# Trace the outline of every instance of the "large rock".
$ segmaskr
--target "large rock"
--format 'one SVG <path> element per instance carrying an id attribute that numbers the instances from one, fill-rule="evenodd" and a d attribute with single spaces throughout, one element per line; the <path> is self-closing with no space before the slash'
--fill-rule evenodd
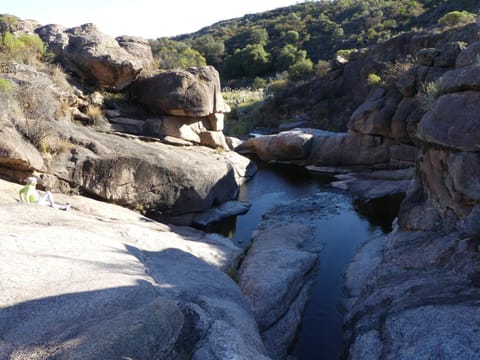
<path id="1" fill-rule="evenodd" d="M 451 68 L 455 67 L 457 57 L 466 47 L 464 42 L 456 41 L 451 41 L 443 44 L 437 57 L 435 57 L 434 64 L 435 67 L 442 67 Z"/>
<path id="2" fill-rule="evenodd" d="M 153 67 L 154 60 L 151 47 L 148 42 L 144 39 L 138 37 L 128 36 L 121 36 L 116 38 L 116 40 L 121 47 L 126 50 L 129 54 L 133 56 L 140 61 L 143 67 Z"/>
<path id="3" fill-rule="evenodd" d="M 478 71 L 472 63 L 472 54 L 479 50 L 474 47 L 461 52 L 457 60 L 457 69 L 446 73 L 436 84 L 441 95 L 417 125 L 416 142 L 422 147 L 417 161 L 416 178 L 411 184 L 398 216 L 398 227 L 386 239 L 374 240 L 362 249 L 347 271 L 346 282 L 351 297 L 346 301 L 347 313 L 345 320 L 347 352 L 350 359 L 369 359 L 450 358 L 475 359 L 480 348 L 475 336 L 480 330 L 478 302 L 480 298 L 478 283 L 478 264 L 480 260 L 478 249 L 480 189 L 479 124 L 478 120 L 479 86 Z M 453 57 L 460 49 L 459 44 L 450 44 L 451 56 L 447 56 L 446 65 L 451 66 Z M 452 333 L 452 328 L 461 329 Z"/>
<path id="4" fill-rule="evenodd" d="M 146 135 L 159 137 L 168 136 L 176 137 L 185 140 L 199 144 L 201 143 L 200 133 L 207 131 L 208 121 L 204 118 L 183 117 L 177 116 L 162 116 L 155 118 L 151 118 L 146 121 L 144 127 L 144 132 Z"/>
<path id="5" fill-rule="evenodd" d="M 48 25 L 37 30 L 39 34 L 46 43 L 50 50 L 54 52 L 68 70 L 75 72 L 79 77 L 99 87 L 103 87 L 113 90 L 120 91 L 132 83 L 136 78 L 142 69 L 143 65 L 143 60 L 132 55 L 120 46 L 117 41 L 113 38 L 100 32 L 93 24 L 86 24 L 69 29 L 63 32 L 61 28 L 57 26 Z"/>
<path id="6" fill-rule="evenodd" d="M 472 241 L 456 231 L 447 235 L 439 233 L 419 232 L 393 232 L 387 240 L 381 238 L 363 247 L 347 271 L 347 288 L 350 297 L 346 304 L 347 308 L 346 325 L 346 338 L 349 345 L 347 353 L 351 359 L 379 359 L 383 358 L 400 359 L 423 358 L 448 358 L 475 359 L 480 348 L 475 336 L 480 330 L 478 300 L 480 296 L 480 290 L 469 279 L 477 277 L 479 256 L 477 252 L 472 251 Z M 459 330 L 452 333 L 452 327 Z M 369 264 L 373 255 L 373 264 Z"/>
<path id="7" fill-rule="evenodd" d="M 211 207 L 236 198 L 240 185 L 252 177 L 256 170 L 253 162 L 236 153 L 218 151 L 202 147 L 181 148 L 164 144 L 160 142 L 144 142 L 137 138 L 96 132 L 88 128 L 65 122 L 55 122 L 55 128 L 50 128 L 44 144 L 49 161 L 48 173 L 41 185 L 62 192 L 78 191 L 111 202 L 155 213 L 164 217 L 203 211 Z M 20 181 L 34 170 L 45 171 L 45 165 L 38 151 L 18 134 L 12 126 L 1 129 L 5 135 L 0 141 L 1 175 Z"/>
<path id="8" fill-rule="evenodd" d="M 480 92 L 465 91 L 460 93 L 447 94 L 438 98 L 433 107 L 429 112 L 424 115 L 418 126 L 417 133 L 417 137 L 424 142 L 442 146 L 455 150 L 464 151 L 472 151 L 476 152 L 480 151 L 479 143 L 480 135 L 480 118 L 478 115 L 480 111 Z"/>
<path id="9" fill-rule="evenodd" d="M 96 131 L 95 127 L 86 127 L 67 121 L 53 121 L 60 106 L 59 99 L 62 95 L 49 77 L 28 66 L 13 64 L 11 70 L 1 75 L 12 83 L 12 91 L 5 95 L 1 121 L 6 125 L 2 130 L 5 136 L 0 137 L 0 174 L 13 180 L 21 181 L 35 170 L 49 173 L 42 185 L 61 192 L 80 191 L 102 199 L 145 211 L 151 211 L 163 216 L 171 216 L 185 213 L 200 212 L 237 197 L 240 185 L 251 177 L 255 171 L 252 161 L 223 149 L 229 148 L 221 131 L 202 129 L 207 136 L 195 134 L 197 142 L 214 148 L 197 147 L 188 149 L 168 146 L 158 141 L 126 135 L 106 133 L 110 130 L 107 126 L 104 133 Z M 143 132 L 144 122 L 118 118 L 122 124 L 113 124 L 117 128 L 139 128 Z M 202 122 L 208 127 L 211 121 L 205 117 Z M 17 90 L 21 90 L 22 97 L 16 96 Z"/>
<path id="10" fill-rule="evenodd" d="M 301 130 L 291 130 L 272 135 L 261 136 L 249 139 L 236 149 L 238 151 L 247 153 L 249 152 L 257 154 L 262 160 L 267 161 L 275 160 L 280 161 L 298 160 L 307 158 L 312 144 L 313 135 Z"/>
<path id="11" fill-rule="evenodd" d="M 149 136 L 153 136 L 161 138 L 166 137 L 175 137 L 183 140 L 213 148 L 221 148 L 225 150 L 229 150 L 225 137 L 222 131 L 218 131 L 211 127 L 212 121 L 207 117 L 200 117 L 174 116 L 166 115 L 146 120 L 143 126 L 143 133 Z"/>
<path id="12" fill-rule="evenodd" d="M 0 129 L 0 136 L 3 140 L 0 143 L 0 167 L 6 168 L 2 172 L 4 176 L 8 176 L 8 173 L 13 173 L 12 175 L 23 172 L 40 171 L 45 170 L 44 160 L 38 150 L 30 143 L 23 141 L 23 138 L 13 126 L 5 126 Z"/>
<path id="13" fill-rule="evenodd" d="M 474 64 L 473 65 L 462 67 L 461 68 L 449 71 L 443 75 L 441 79 L 437 83 L 437 90 L 439 94 L 443 94 L 457 92 L 474 90 L 472 91 L 480 91 L 480 73 L 478 65 Z"/>
<path id="14" fill-rule="evenodd" d="M 37 71 L 34 67 L 13 62 L 1 68 L 0 77 L 9 82 L 9 88 L 2 92 L 2 104 L 0 112 L 0 165 L 3 176 L 12 179 L 24 178 L 33 171 L 46 171 L 46 164 L 42 154 L 32 143 L 39 145 L 44 144 L 49 130 L 52 126 L 52 121 L 59 105 L 59 94 L 51 79 L 47 74 Z"/>
<path id="15" fill-rule="evenodd" d="M 229 106 L 223 100 L 218 72 L 211 66 L 206 67 L 192 68 L 185 70 L 163 72 L 151 77 L 141 79 L 135 82 L 130 91 L 134 99 L 154 113 L 162 115 L 166 115 L 196 117 L 203 117 L 218 113 L 225 113 L 230 111 Z"/>
<path id="16" fill-rule="evenodd" d="M 311 286 L 308 275 L 317 262 L 317 255 L 309 250 L 305 243 L 311 242 L 313 237 L 312 228 L 307 225 L 299 224 L 286 224 L 286 225 L 269 228 L 257 232 L 253 239 L 253 243 L 246 258 L 242 264 L 239 274 L 239 285 L 251 304 L 256 321 L 268 351 L 272 358 L 279 359 L 285 358 L 288 348 L 292 341 L 300 323 L 302 312 L 308 299 L 308 291 Z"/>
<path id="17" fill-rule="evenodd" d="M 175 228 L 154 222 L 126 209 L 77 196 L 71 197 L 54 194 L 58 203 L 71 202 L 72 210 L 65 212 L 42 206 L 16 204 L 16 199 L 20 185 L 0 181 L 0 222 L 2 230 L 0 237 L 0 252 L 5 255 L 0 264 L 0 282 L 3 286 L 0 301 L 0 359 L 40 359 L 47 358 L 70 359 L 175 359 L 190 356 L 195 359 L 268 359 L 249 306 L 236 284 L 221 271 L 234 266 L 241 251 L 227 239 L 216 235 L 209 235 L 187 228 Z"/>
<path id="18" fill-rule="evenodd" d="M 75 145 L 71 151 L 57 155 L 52 169 L 57 178 L 80 187 L 83 191 L 105 200 L 132 207 L 140 207 L 147 211 L 160 212 L 164 215 L 174 215 L 202 211 L 216 205 L 235 198 L 238 194 L 239 186 L 251 176 L 250 167 L 254 165 L 248 160 L 237 167 L 231 158 L 240 156 L 227 153 L 221 153 L 205 148 L 179 148 L 156 142 L 148 142 L 135 141 L 115 135 L 97 133 L 81 127 L 66 125 L 57 130 Z"/>
<path id="19" fill-rule="evenodd" d="M 391 130 L 393 138 L 399 139 L 403 141 L 413 140 L 416 132 L 417 126 L 423 115 L 424 111 L 420 108 L 416 99 L 411 97 L 404 97 L 400 102 L 397 107 L 395 112 L 391 120 Z"/>
<path id="20" fill-rule="evenodd" d="M 420 66 L 415 66 L 399 75 L 398 79 L 396 82 L 396 87 L 404 97 L 412 97 L 423 90 L 424 84 L 432 83 L 438 80 L 448 69 L 436 67 Z"/>
<path id="21" fill-rule="evenodd" d="M 421 156 L 418 166 L 418 172 L 422 180 L 423 187 L 428 199 L 434 200 L 435 207 L 443 213 L 449 211 L 453 211 L 458 217 L 464 217 L 471 209 L 474 204 L 480 202 L 480 153 L 450 152 L 434 149 L 430 149 Z"/>
<path id="22" fill-rule="evenodd" d="M 241 153 L 255 153 L 262 159 L 266 161 L 288 161 L 319 166 L 367 167 L 384 168 L 403 168 L 413 166 L 417 152 L 414 146 L 400 143 L 392 139 L 381 136 L 365 135 L 353 133 L 338 133 L 307 129 L 288 131 L 273 135 L 262 136 L 249 139 L 235 149 Z"/>
<path id="23" fill-rule="evenodd" d="M 385 96 L 382 91 L 375 92 L 353 113 L 348 125 L 349 130 L 364 135 L 375 135 L 393 138 L 406 135 L 404 133 L 400 134 L 393 134 L 391 128 L 391 121 L 394 114 L 400 101 L 399 96 Z"/>
<path id="24" fill-rule="evenodd" d="M 404 145 L 400 146 L 393 140 L 378 136 L 364 135 L 341 133 L 327 133 L 323 135 L 318 135 L 314 138 L 311 151 L 308 160 L 311 164 L 323 166 L 353 166 L 383 168 L 400 168 L 412 166 L 415 160 L 416 152 L 413 146 Z"/>
<path id="25" fill-rule="evenodd" d="M 36 29 L 36 32 L 43 41 L 47 46 L 49 51 L 51 51 L 55 54 L 60 55 L 64 48 L 68 46 L 69 40 L 69 36 L 63 26 L 55 24 L 47 24 L 49 25 L 42 26 Z"/>
<path id="26" fill-rule="evenodd" d="M 409 169 L 389 170 L 385 170 L 361 173 L 349 173 L 336 175 L 337 180 L 331 183 L 332 186 L 346 190 L 355 195 L 356 198 L 368 200 L 406 193 L 409 187 L 414 174 L 414 168 Z"/>
<path id="27" fill-rule="evenodd" d="M 250 307 L 239 288 L 227 275 L 220 273 L 216 269 L 201 262 L 193 256 L 184 252 L 173 249 L 169 249 L 147 255 L 145 265 L 151 275 L 157 283 L 166 285 L 160 292 L 177 298 L 183 302 L 189 304 L 188 308 L 192 315 L 196 328 L 194 333 L 202 339 L 194 346 L 193 359 L 229 359 L 238 358 L 251 359 L 255 358 L 267 360 L 266 352 L 258 332 L 257 326 L 251 315 Z"/>
<path id="28" fill-rule="evenodd" d="M 0 33 L 7 32 L 7 31 L 12 33 L 16 35 L 26 34 L 31 35 L 35 33 L 35 30 L 41 25 L 37 21 L 33 20 L 21 19 L 15 16 L 7 14 L 1 14 L 0 21 Z"/>
<path id="29" fill-rule="evenodd" d="M 478 61 L 478 57 L 480 54 L 480 41 L 476 41 L 472 43 L 465 49 L 459 54 L 456 60 L 456 68 L 460 68 L 472 65 L 475 65 Z"/>

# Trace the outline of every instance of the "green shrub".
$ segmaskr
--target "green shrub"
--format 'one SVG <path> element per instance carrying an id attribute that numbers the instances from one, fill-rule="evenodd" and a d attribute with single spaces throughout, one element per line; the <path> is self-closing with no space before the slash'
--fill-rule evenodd
<path id="1" fill-rule="evenodd" d="M 318 76 L 324 76 L 330 69 L 330 64 L 328 61 L 324 60 L 319 60 L 315 66 L 315 74 Z"/>
<path id="2" fill-rule="evenodd" d="M 288 68 L 288 79 L 292 81 L 296 81 L 301 80 L 307 78 L 312 75 L 313 75 L 314 71 L 314 67 L 313 63 L 310 59 L 306 58 L 308 59 L 303 59 L 294 64 Z"/>
<path id="3" fill-rule="evenodd" d="M 340 56 L 348 60 L 349 60 L 352 53 L 356 53 L 359 51 L 356 49 L 341 49 L 336 52 L 336 56 Z"/>
<path id="4" fill-rule="evenodd" d="M 267 88 L 266 91 L 266 95 L 269 96 L 274 96 L 279 93 L 284 91 L 288 86 L 289 82 L 288 83 L 288 79 L 277 79 L 279 80 L 274 80 L 269 83 Z"/>
<path id="5" fill-rule="evenodd" d="M 27 64 L 31 64 L 46 54 L 45 45 L 38 35 L 31 35 L 23 34 L 16 36 L 9 32 L 5 32 L 1 37 L 0 42 L 0 46 L 3 54 L 7 59 Z"/>
<path id="6" fill-rule="evenodd" d="M 256 77 L 253 81 L 252 84 L 252 88 L 255 89 L 262 89 L 266 87 L 267 83 L 268 82 L 264 79 L 260 77 Z"/>
<path id="7" fill-rule="evenodd" d="M 467 11 L 453 11 L 448 13 L 441 17 L 438 21 L 439 24 L 444 26 L 451 27 L 460 26 L 475 22 L 476 19 L 474 14 L 471 13 Z"/>
<path id="8" fill-rule="evenodd" d="M 0 92 L 6 92 L 11 90 L 12 89 L 12 85 L 10 81 L 7 79 L 0 77 Z"/>
<path id="9" fill-rule="evenodd" d="M 374 73 L 370 73 L 368 76 L 367 80 L 369 85 L 376 85 L 380 84 L 382 80 L 380 76 Z"/>

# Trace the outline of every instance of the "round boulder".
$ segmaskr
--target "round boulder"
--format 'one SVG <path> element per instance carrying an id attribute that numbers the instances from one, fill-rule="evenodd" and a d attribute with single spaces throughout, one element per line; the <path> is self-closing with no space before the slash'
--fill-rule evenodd
<path id="1" fill-rule="evenodd" d="M 203 117 L 218 113 L 225 113 L 230 111 L 229 106 L 225 103 L 221 94 L 221 89 L 218 71 L 210 65 L 205 67 L 191 68 L 187 70 L 182 70 L 163 72 L 151 77 L 138 80 L 131 86 L 131 95 L 136 101 L 154 113 L 158 114 L 178 116 L 197 117 Z"/>
<path id="2" fill-rule="evenodd" d="M 142 63 L 140 59 L 135 57 L 122 48 L 117 41 L 113 38 L 100 32 L 93 24 L 85 24 L 81 26 L 69 29 L 65 32 L 69 38 L 68 45 L 63 48 L 56 48 L 60 51 L 57 54 L 67 68 L 94 85 L 107 88 L 111 90 L 120 91 L 122 90 L 133 82 L 142 69 Z"/>

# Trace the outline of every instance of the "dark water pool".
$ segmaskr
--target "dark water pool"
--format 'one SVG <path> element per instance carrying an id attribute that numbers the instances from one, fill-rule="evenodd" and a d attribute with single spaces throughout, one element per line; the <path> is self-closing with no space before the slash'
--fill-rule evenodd
<path id="1" fill-rule="evenodd" d="M 240 248 L 249 245 L 252 232 L 260 221 L 262 214 L 272 208 L 318 192 L 335 193 L 339 202 L 338 211 L 315 222 L 316 236 L 324 246 L 321 252 L 317 278 L 313 287 L 310 300 L 306 308 L 301 328 L 296 342 L 290 353 L 300 360 L 338 359 L 342 352 L 342 315 L 339 307 L 342 297 L 343 273 L 359 245 L 370 238 L 390 231 L 392 221 L 398 210 L 401 197 L 387 199 L 366 203 L 352 200 L 351 196 L 329 186 L 330 177 L 310 174 L 302 168 L 270 165 L 258 161 L 257 165 L 259 169 L 255 177 L 241 188 L 239 200 L 250 201 L 253 205 L 247 214 L 229 219 L 209 230 L 229 236 Z"/>

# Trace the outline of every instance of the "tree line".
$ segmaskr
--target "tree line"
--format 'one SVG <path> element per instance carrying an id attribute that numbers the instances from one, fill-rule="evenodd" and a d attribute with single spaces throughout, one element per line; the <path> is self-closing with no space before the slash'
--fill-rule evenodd
<path id="1" fill-rule="evenodd" d="M 436 24 L 441 17 L 450 12 L 464 13 L 470 21 L 474 16 L 471 12 L 478 11 L 478 0 L 344 0 L 324 1 L 309 1 L 291 6 L 217 23 L 193 33 L 170 38 L 161 38 L 149 41 L 160 68 L 165 69 L 193 66 L 212 65 L 220 71 L 223 81 L 232 86 L 250 84 L 260 78 L 288 77 L 291 81 L 306 78 L 324 72 L 328 61 L 338 54 L 348 57 L 351 52 L 356 52 L 373 44 L 387 40 L 405 31 L 409 31 Z"/>

